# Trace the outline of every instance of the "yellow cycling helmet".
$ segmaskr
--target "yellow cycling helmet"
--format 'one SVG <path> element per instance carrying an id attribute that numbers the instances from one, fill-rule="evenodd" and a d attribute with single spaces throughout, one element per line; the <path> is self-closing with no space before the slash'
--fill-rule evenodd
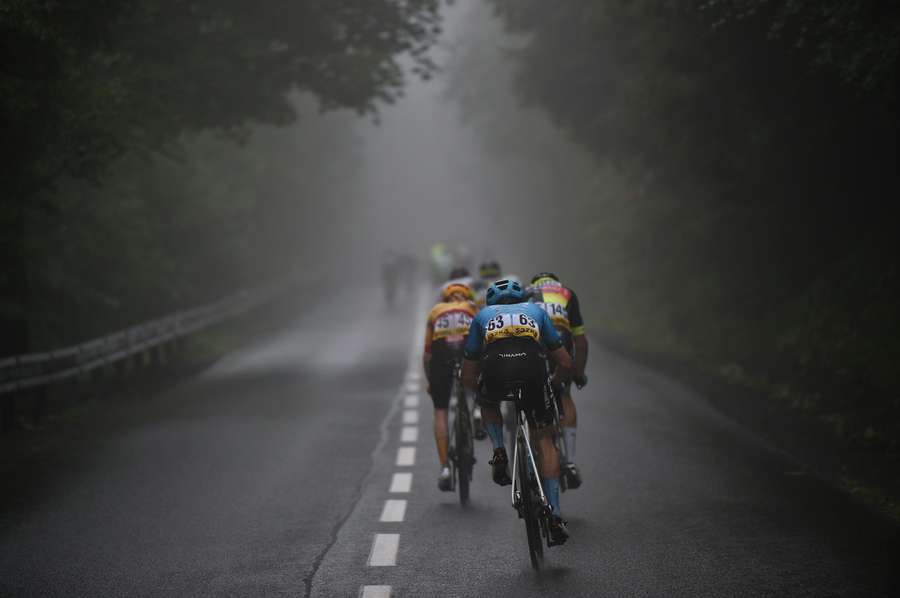
<path id="1" fill-rule="evenodd" d="M 441 295 L 443 300 L 447 301 L 455 294 L 463 294 L 467 299 L 472 300 L 474 299 L 474 293 L 468 285 L 462 283 L 454 282 L 443 287 Z"/>

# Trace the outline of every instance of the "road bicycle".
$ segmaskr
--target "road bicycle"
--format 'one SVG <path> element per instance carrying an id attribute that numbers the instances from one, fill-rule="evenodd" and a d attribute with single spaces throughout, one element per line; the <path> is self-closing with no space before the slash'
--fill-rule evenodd
<path id="1" fill-rule="evenodd" d="M 451 473 L 451 487 L 458 492 L 460 503 L 464 506 L 468 504 L 474 464 L 476 460 L 474 456 L 473 423 L 469 409 L 466 391 L 461 381 L 461 363 L 457 361 L 454 367 L 453 383 L 451 394 L 450 415 L 451 419 L 448 455 Z"/>
<path id="2" fill-rule="evenodd" d="M 552 409 L 553 421 L 551 425 L 554 436 L 554 442 L 560 458 L 560 467 L 563 471 L 568 461 L 567 448 L 563 437 L 562 426 L 563 411 L 561 403 L 561 395 L 551 383 L 548 375 L 546 387 Z M 518 409 L 513 401 L 508 401 L 504 407 L 502 413 L 508 446 L 515 446 L 518 421 Z M 560 489 L 563 493 L 568 489 L 566 475 L 560 475 Z"/>
<path id="3" fill-rule="evenodd" d="M 551 523 L 552 511 L 540 481 L 540 477 L 530 439 L 530 431 L 524 403 L 524 383 L 515 383 L 509 384 L 506 399 L 512 402 L 516 417 L 514 449 L 512 462 L 513 468 L 513 482 L 511 492 L 511 503 L 525 523 L 530 559 L 533 569 L 539 569 L 543 560 L 543 542 L 550 546 L 549 528 Z M 558 431 L 559 423 L 559 413 L 550 383 L 547 383 L 547 392 L 551 393 L 551 402 L 554 406 L 552 411 L 554 416 L 554 440 L 558 448 L 561 444 Z"/>

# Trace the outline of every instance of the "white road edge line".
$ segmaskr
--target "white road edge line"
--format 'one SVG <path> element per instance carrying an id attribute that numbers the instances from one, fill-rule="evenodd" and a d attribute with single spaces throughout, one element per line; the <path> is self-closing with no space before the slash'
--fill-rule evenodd
<path id="1" fill-rule="evenodd" d="M 408 443 L 416 443 L 418 439 L 418 427 L 414 426 L 406 426 L 402 428 L 401 435 L 401 442 Z"/>
<path id="2" fill-rule="evenodd" d="M 409 408 L 413 408 L 418 407 L 419 403 L 419 396 L 416 394 L 410 394 L 404 398 L 404 407 Z"/>
<path id="3" fill-rule="evenodd" d="M 398 448 L 396 460 L 396 466 L 412 466 L 415 464 L 416 448 L 409 446 L 403 446 Z"/>
<path id="4" fill-rule="evenodd" d="M 393 474 L 389 490 L 390 493 L 409 493 L 411 489 L 412 478 L 413 474 L 409 472 L 398 472 Z"/>
<path id="5" fill-rule="evenodd" d="M 372 548 L 368 561 L 368 565 L 373 567 L 386 566 L 396 566 L 396 559 L 399 546 L 399 534 L 395 533 L 387 534 L 377 533 L 374 537 Z"/>
<path id="6" fill-rule="evenodd" d="M 418 411 L 414 410 L 404 410 L 402 417 L 402 424 L 417 424 L 419 420 L 419 416 Z"/>
<path id="7" fill-rule="evenodd" d="M 407 500 L 403 499 L 386 499 L 380 518 L 380 521 L 384 523 L 398 523 L 404 521 L 407 504 Z"/>

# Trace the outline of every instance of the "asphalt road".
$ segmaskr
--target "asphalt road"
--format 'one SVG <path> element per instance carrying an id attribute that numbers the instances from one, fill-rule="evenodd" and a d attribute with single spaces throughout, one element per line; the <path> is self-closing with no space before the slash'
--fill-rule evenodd
<path id="1" fill-rule="evenodd" d="M 487 471 L 488 445 L 480 442 L 471 504 L 466 508 L 436 488 L 437 465 L 430 433 L 430 404 L 420 382 L 417 324 L 424 316 L 424 305 L 388 312 L 377 302 L 343 293 L 316 307 L 306 306 L 278 332 L 260 340 L 159 396 L 139 415 L 124 416 L 118 429 L 44 463 L 22 501 L 6 509 L 0 518 L 0 594 L 14 596 L 203 596 L 207 595 L 382 596 L 484 596 L 882 596 L 900 595 L 900 531 L 808 474 L 800 465 L 718 414 L 690 389 L 594 346 L 589 367 L 590 385 L 576 395 L 580 421 L 578 456 L 585 485 L 562 496 L 572 538 L 566 546 L 548 550 L 543 572 L 530 570 L 523 525 L 508 504 L 508 490 L 491 484 Z"/>

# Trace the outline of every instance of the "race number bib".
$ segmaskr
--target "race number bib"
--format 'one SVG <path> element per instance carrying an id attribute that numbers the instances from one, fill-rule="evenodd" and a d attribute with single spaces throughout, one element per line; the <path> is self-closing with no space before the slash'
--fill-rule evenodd
<path id="1" fill-rule="evenodd" d="M 516 314 L 499 314 L 491 318 L 485 325 L 485 343 L 490 343 L 504 338 L 519 337 L 530 338 L 538 342 L 540 336 L 538 326 L 534 319 L 524 313 Z"/>
<path id="2" fill-rule="evenodd" d="M 568 331 L 571 328 L 567 311 L 562 304 L 553 302 L 537 303 L 548 315 L 556 328 L 561 328 Z"/>
<path id="3" fill-rule="evenodd" d="M 473 319 L 470 314 L 464 311 L 450 311 L 442 314 L 434 321 L 434 332 L 433 339 L 436 340 L 450 338 L 460 338 L 466 335 Z"/>

